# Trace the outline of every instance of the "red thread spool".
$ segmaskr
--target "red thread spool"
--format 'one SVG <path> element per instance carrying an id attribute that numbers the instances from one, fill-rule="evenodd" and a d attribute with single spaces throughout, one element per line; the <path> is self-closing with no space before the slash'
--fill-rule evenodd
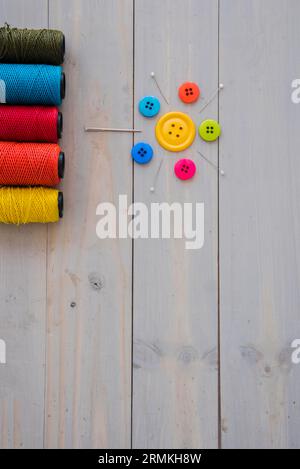
<path id="1" fill-rule="evenodd" d="M 64 175 L 65 157 L 58 144 L 27 143 L 5 142 L 0 142 L 0 185 L 33 185 L 54 186 L 59 184 L 60 180 Z"/>
<path id="2" fill-rule="evenodd" d="M 30 106 L 20 106 L 0 105 L 0 140 L 6 141 L 37 142 L 57 143 L 62 133 L 62 115 L 56 107 Z"/>

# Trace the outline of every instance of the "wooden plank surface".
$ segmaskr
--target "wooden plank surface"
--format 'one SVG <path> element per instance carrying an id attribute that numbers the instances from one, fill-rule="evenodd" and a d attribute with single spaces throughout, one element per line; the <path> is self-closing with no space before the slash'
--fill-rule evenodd
<path id="1" fill-rule="evenodd" d="M 205 244 L 201 250 L 186 250 L 184 239 L 159 240 L 137 239 L 134 243 L 134 312 L 133 332 L 134 336 L 133 363 L 134 376 L 133 385 L 133 446 L 141 448 L 177 448 L 216 447 L 218 434 L 217 314 L 217 176 L 214 170 L 200 159 L 196 149 L 201 150 L 207 157 L 216 162 L 218 145 L 202 143 L 197 135 L 192 147 L 178 155 L 165 151 L 157 144 L 154 134 L 155 120 L 144 119 L 136 109 L 140 98 L 148 94 L 158 96 L 162 104 L 161 114 L 173 110 L 180 110 L 189 114 L 198 126 L 205 117 L 217 118 L 217 100 L 200 115 L 198 110 L 217 87 L 218 79 L 218 1 L 181 1 L 137 0 L 135 13 L 135 127 L 143 129 L 143 135 L 135 137 L 137 142 L 142 139 L 154 146 L 155 156 L 147 167 L 134 165 L 134 201 L 145 202 L 150 210 L 150 202 L 205 202 Z M 188 106 L 179 101 L 177 87 L 185 81 L 194 81 L 200 84 L 204 97 L 196 104 Z M 173 171 L 174 163 L 181 157 L 194 158 L 198 167 L 198 172 L 193 181 L 182 182 L 175 178 Z M 162 99 L 150 76 L 154 70 L 160 86 L 170 102 L 169 107 Z M 155 193 L 151 194 L 149 189 L 152 184 L 161 158 L 163 165 L 157 181 Z"/>
<path id="2" fill-rule="evenodd" d="M 0 233 L 0 338 L 6 341 L 6 364 L 0 364 L 0 448 L 39 448 L 43 446 L 44 402 L 45 327 L 46 309 L 46 261 L 47 227 L 43 225 L 18 227 L 1 225 Z M 22 27 L 47 27 L 47 0 L 37 0 L 20 1 L 12 0 L 0 0 L 0 24 L 7 22 L 13 26 Z"/>
<path id="3" fill-rule="evenodd" d="M 130 200 L 132 190 L 131 135 L 99 134 L 88 134 L 83 131 L 85 125 L 120 127 L 132 125 L 133 49 L 132 0 L 62 1 L 50 0 L 49 26 L 65 31 L 67 52 L 65 67 L 67 82 L 67 96 L 63 105 L 64 119 L 64 132 L 62 146 L 66 153 L 67 165 L 63 187 L 65 198 L 65 217 L 59 227 L 51 227 L 49 234 L 48 257 L 47 366 L 45 447 L 96 447 L 123 448 L 130 446 L 131 334 L 131 240 L 99 240 L 96 235 L 96 207 L 101 202 L 114 202 L 117 206 L 119 193 L 128 194 Z"/>
<path id="4" fill-rule="evenodd" d="M 221 445 L 225 448 L 299 448 L 300 376 L 297 366 L 291 364 L 291 342 L 299 336 L 299 229 L 299 107 L 291 102 L 291 82 L 300 76 L 297 52 L 300 6 L 298 0 L 150 0 L 0 0 L 0 22 L 18 26 L 59 28 L 66 32 L 66 57 L 67 95 L 63 104 L 64 134 L 61 143 L 67 159 L 66 175 L 62 185 L 65 197 L 65 218 L 55 226 L 0 227 L 0 339 L 6 342 L 7 364 L 0 363 L 0 448 L 129 448 L 207 448 Z M 128 201 L 145 202 L 149 209 L 151 202 L 205 202 L 205 244 L 201 250 L 185 250 L 185 239 L 160 240 L 136 239 L 98 240 L 96 206 L 101 202 L 112 202 L 118 207 L 118 194 L 127 194 Z M 197 136 L 193 146 L 180 155 L 168 153 L 157 144 L 154 134 L 155 120 L 143 119 L 137 109 L 139 99 L 147 93 L 159 96 L 162 107 L 161 114 L 172 109 L 188 112 L 198 126 L 206 117 L 219 118 L 223 131 L 219 143 L 206 144 Z M 131 164 L 130 151 L 133 141 L 147 140 L 156 151 L 152 162 L 146 167 Z M 197 104 L 187 107 L 178 100 L 177 87 L 187 79 L 199 82 L 203 96 Z M 182 156 L 193 158 L 199 170 L 194 180 L 183 184 L 173 176 L 174 163 Z M 83 132 L 84 125 L 143 128 L 143 135 L 89 134 Z M 217 99 L 200 115 L 199 110 L 221 80 L 226 85 L 218 103 Z M 223 179 L 198 155 L 197 150 L 226 170 Z M 169 101 L 167 106 L 150 76 L 152 70 Z M 149 193 L 161 160 L 163 164 L 153 193 Z M 221 356 L 220 381 L 218 374 L 218 352 Z"/>
<path id="5" fill-rule="evenodd" d="M 260 0 L 245 1 L 227 0 L 221 1 L 220 20 L 220 78 L 225 84 L 224 94 L 220 97 L 220 118 L 223 128 L 223 135 L 220 141 L 220 162 L 226 168 L 227 178 L 220 187 L 220 258 L 221 363 L 222 429 L 223 447 L 278 448 L 299 447 L 300 389 L 300 371 L 291 362 L 291 341 L 299 336 L 299 265 L 300 257 L 298 243 L 300 236 L 299 178 L 300 166 L 298 154 L 300 142 L 299 125 L 299 108 L 291 102 L 291 81 L 299 76 L 299 62 L 297 48 L 300 37 L 299 25 L 300 5 L 298 1 Z"/>

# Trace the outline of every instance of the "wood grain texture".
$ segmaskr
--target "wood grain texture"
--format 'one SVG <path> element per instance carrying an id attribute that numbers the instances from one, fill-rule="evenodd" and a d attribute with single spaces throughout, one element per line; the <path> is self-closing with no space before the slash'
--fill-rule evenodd
<path id="1" fill-rule="evenodd" d="M 5 340 L 7 351 L 6 364 L 0 365 L 0 448 L 41 448 L 43 444 L 45 359 L 46 282 L 46 261 L 47 227 L 42 225 L 18 227 L 0 225 L 0 338 Z M 47 0 L 33 0 L 23 1 L 11 0 L 0 0 L 0 24 L 7 22 L 12 25 L 20 27 L 47 27 Z"/>
<path id="2" fill-rule="evenodd" d="M 0 0 L 0 22 L 23 27 L 49 27 L 63 30 L 66 35 L 66 59 L 67 95 L 63 104 L 64 130 L 61 145 L 67 156 L 66 176 L 61 186 L 65 196 L 65 219 L 53 226 L 0 227 L 0 336 L 6 342 L 7 364 L 0 364 L 0 448 L 129 448 L 148 448 L 215 448 L 220 430 L 223 448 L 299 448 L 300 370 L 291 363 L 291 342 L 299 336 L 300 195 L 298 150 L 300 145 L 299 120 L 300 106 L 291 102 L 291 82 L 300 76 L 298 55 L 300 5 L 298 0 L 113 0 Z M 101 201 L 117 204 L 120 193 L 137 202 L 189 202 L 205 202 L 205 246 L 200 250 L 185 250 L 185 240 L 99 240 L 96 235 L 96 207 Z M 158 95 L 162 105 L 161 114 L 172 109 L 188 112 L 198 126 L 206 117 L 219 118 L 223 130 L 219 143 L 207 144 L 197 136 L 193 146 L 180 155 L 165 152 L 157 143 L 154 134 L 155 119 L 146 120 L 138 113 L 138 100 L 146 94 Z M 178 100 L 177 87 L 187 79 L 199 82 L 203 98 L 195 105 L 186 106 Z M 151 143 L 156 154 L 148 166 L 131 165 L 130 150 L 133 143 L 142 140 Z M 182 183 L 173 176 L 174 163 L 183 156 L 194 159 L 199 170 L 193 181 Z M 144 134 L 84 134 L 84 125 L 142 128 Z M 201 115 L 198 111 L 216 88 L 219 80 L 225 84 L 224 92 Z M 197 150 L 226 171 L 223 179 L 198 155 Z M 149 74 L 153 71 L 170 104 L 165 104 Z M 161 159 L 163 163 L 153 194 L 149 192 Z M 218 345 L 218 289 L 221 339 Z M 220 382 L 218 378 L 218 351 L 221 357 Z"/>
<path id="3" fill-rule="evenodd" d="M 299 76 L 299 63 L 297 49 L 300 37 L 299 25 L 300 5 L 298 1 L 260 0 L 245 1 L 221 0 L 220 21 L 220 78 L 225 84 L 224 94 L 220 97 L 220 119 L 224 130 L 220 143 L 220 160 L 228 175 L 220 187 L 221 358 L 221 379 L 223 447 L 246 448 L 299 448 L 300 388 L 300 371 L 291 362 L 291 341 L 299 336 L 299 312 L 300 308 L 299 285 L 299 250 L 300 228 L 299 181 L 300 165 L 298 156 L 300 143 L 299 124 L 300 108 L 291 103 L 291 81 Z"/>
<path id="4" fill-rule="evenodd" d="M 135 14 L 135 127 L 143 129 L 143 134 L 135 139 L 148 141 L 154 147 L 155 157 L 147 167 L 134 165 L 134 197 L 136 201 L 146 203 L 149 208 L 151 202 L 205 202 L 205 246 L 199 250 L 185 250 L 185 241 L 181 239 L 161 240 L 137 239 L 134 243 L 134 338 L 133 361 L 134 372 L 133 389 L 133 446 L 141 448 L 189 448 L 217 446 L 218 425 L 217 334 L 217 177 L 215 170 L 202 161 L 197 152 L 198 148 L 212 161 L 217 162 L 218 145 L 202 143 L 197 135 L 192 147 L 180 154 L 168 153 L 157 144 L 154 134 L 155 120 L 144 119 L 137 110 L 138 100 L 146 94 L 158 96 L 162 104 L 161 114 L 171 110 L 180 110 L 189 114 L 198 126 L 205 117 L 217 118 L 217 100 L 200 115 L 198 110 L 217 87 L 218 79 L 218 1 L 137 0 Z M 178 98 L 178 86 L 185 81 L 195 81 L 200 84 L 204 96 L 197 104 L 186 106 Z M 194 158 L 198 167 L 198 172 L 193 181 L 182 182 L 175 178 L 173 168 L 176 161 L 182 157 Z M 150 77 L 153 70 L 160 86 L 171 104 L 166 105 Z M 149 189 L 153 184 L 153 180 L 161 158 L 164 162 L 153 195 Z"/>
<path id="5" fill-rule="evenodd" d="M 131 331 L 131 240 L 99 240 L 96 235 L 96 207 L 101 202 L 114 202 L 117 206 L 119 193 L 128 194 L 130 200 L 132 190 L 131 135 L 89 134 L 83 131 L 85 125 L 119 127 L 132 125 L 133 55 L 132 0 L 55 1 L 50 0 L 49 26 L 65 31 L 67 52 L 65 67 L 67 82 L 67 96 L 63 105 L 64 131 L 62 146 L 66 152 L 67 164 L 63 187 L 65 198 L 65 218 L 59 226 L 51 228 L 49 232 L 48 257 L 47 367 L 45 447 L 88 448 L 94 447 L 123 448 L 130 446 Z"/>

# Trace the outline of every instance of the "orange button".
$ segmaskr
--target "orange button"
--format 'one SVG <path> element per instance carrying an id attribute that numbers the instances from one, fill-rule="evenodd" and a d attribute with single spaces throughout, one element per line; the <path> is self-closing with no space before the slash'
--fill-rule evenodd
<path id="1" fill-rule="evenodd" d="M 198 100 L 198 99 L 200 95 L 200 90 L 197 84 L 192 82 L 185 82 L 180 86 L 178 91 L 179 97 L 184 103 L 192 103 Z"/>

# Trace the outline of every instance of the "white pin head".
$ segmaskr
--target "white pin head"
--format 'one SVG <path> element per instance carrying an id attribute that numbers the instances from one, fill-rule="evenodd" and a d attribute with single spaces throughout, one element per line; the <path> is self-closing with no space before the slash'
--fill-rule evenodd
<path id="1" fill-rule="evenodd" d="M 162 158 L 159 164 L 158 168 L 155 174 L 153 184 L 150 188 L 150 192 L 153 193 L 155 192 L 155 188 L 159 173 L 161 169 L 163 163 L 163 159 Z"/>
<path id="2" fill-rule="evenodd" d="M 217 89 L 208 99 L 202 107 L 199 112 L 200 113 L 217 97 L 220 91 L 224 88 L 224 84 L 223 83 L 219 83 L 219 85 Z"/>
<path id="3" fill-rule="evenodd" d="M 225 176 L 225 174 L 224 170 L 220 168 L 215 164 L 212 162 L 207 158 L 198 150 L 198 154 L 210 165 L 217 171 L 218 171 L 221 176 Z"/>
<path id="4" fill-rule="evenodd" d="M 150 74 L 154 81 L 161 95 L 167 104 L 169 104 L 169 102 L 162 90 L 158 82 L 157 81 L 156 77 L 154 72 L 152 70 L 151 74 Z"/>

